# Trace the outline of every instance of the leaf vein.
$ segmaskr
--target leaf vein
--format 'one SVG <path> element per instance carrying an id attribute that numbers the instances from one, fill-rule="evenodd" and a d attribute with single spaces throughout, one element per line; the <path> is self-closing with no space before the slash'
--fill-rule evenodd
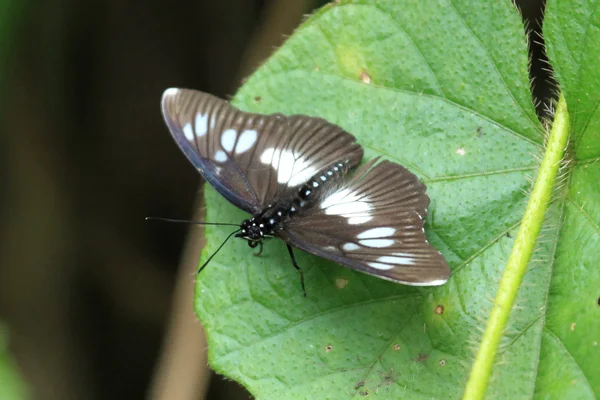
<path id="1" fill-rule="evenodd" d="M 420 96 L 437 100 L 448 103 L 448 104 L 499 127 L 501 130 L 510 134 L 537 147 L 541 148 L 542 144 L 528 137 L 521 133 L 515 131 L 511 128 L 492 118 L 454 100 L 437 95 L 386 86 L 382 85 L 372 84 L 368 88 L 375 90 L 375 89 L 388 90 L 398 93 L 410 96 Z M 311 75 L 315 74 L 323 76 L 327 76 L 333 79 L 345 80 L 352 84 L 365 86 L 365 85 L 347 77 L 324 71 L 316 71 L 298 67 L 276 72 L 269 75 L 259 76 L 254 76 L 252 79 L 256 81 L 267 81 L 296 72 Z"/>
<path id="2" fill-rule="evenodd" d="M 452 175 L 444 176 L 433 178 L 423 180 L 425 184 L 446 181 L 451 181 L 455 180 L 466 179 L 475 177 L 496 175 L 505 174 L 522 171 L 529 171 L 534 170 L 537 166 L 529 166 L 525 167 L 521 167 L 502 170 L 489 171 L 485 171 L 476 173 L 465 174 L 459 175 Z"/>
<path id="3" fill-rule="evenodd" d="M 406 326 L 410 320 L 414 317 L 416 311 L 417 310 L 413 309 L 409 317 L 400 323 L 398 328 L 395 333 L 391 338 L 381 349 L 378 356 L 374 360 L 368 369 L 362 377 L 360 381 L 364 381 L 366 377 L 370 374 L 374 367 L 381 358 L 385 352 L 390 347 L 392 343 L 396 338 L 402 331 Z M 350 399 L 354 398 L 358 394 L 359 389 L 357 388 L 353 394 L 351 395 Z"/>
<path id="4" fill-rule="evenodd" d="M 327 315 L 353 308 L 365 306 L 378 303 L 414 297 L 420 297 L 422 293 L 415 293 L 392 296 L 344 305 L 339 307 L 332 308 L 299 320 L 273 332 L 263 337 L 256 341 L 246 344 L 242 347 L 231 352 L 221 357 L 213 359 L 215 363 L 222 361 L 240 352 L 263 342 L 287 331 L 301 324 L 318 318 Z"/>

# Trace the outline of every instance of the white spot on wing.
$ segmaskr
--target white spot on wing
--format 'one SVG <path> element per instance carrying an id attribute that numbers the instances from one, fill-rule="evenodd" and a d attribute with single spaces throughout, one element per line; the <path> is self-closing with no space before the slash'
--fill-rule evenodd
<path id="1" fill-rule="evenodd" d="M 366 239 L 386 237 L 392 236 L 396 231 L 396 229 L 395 228 L 387 227 L 379 227 L 377 228 L 369 229 L 369 230 L 362 232 L 356 236 L 358 237 L 356 238 L 362 239 Z"/>
<path id="2" fill-rule="evenodd" d="M 187 123 L 183 128 L 183 132 L 187 140 L 192 141 L 194 140 L 194 132 L 190 123 Z"/>
<path id="3" fill-rule="evenodd" d="M 413 258 L 414 256 L 408 253 L 400 252 L 395 252 L 391 254 L 394 256 L 396 256 L 408 258 Z"/>
<path id="4" fill-rule="evenodd" d="M 264 150 L 260 157 L 260 159 L 261 163 L 266 164 L 272 164 L 274 152 L 274 148 L 268 148 Z"/>
<path id="5" fill-rule="evenodd" d="M 381 270 L 388 270 L 394 268 L 394 266 L 392 265 L 385 264 L 374 262 L 370 262 L 366 263 L 371 267 L 374 268 Z"/>
<path id="6" fill-rule="evenodd" d="M 208 129 L 208 114 L 203 114 L 197 113 L 195 119 L 195 129 L 196 135 L 200 137 L 205 135 L 207 133 Z"/>
<path id="7" fill-rule="evenodd" d="M 368 200 L 369 199 L 361 198 L 347 189 L 342 189 L 325 198 L 321 204 L 321 208 L 324 209 L 326 214 L 331 215 L 339 215 L 348 218 L 348 223 L 355 225 L 370 221 L 373 217 L 368 214 L 372 207 Z"/>
<path id="8" fill-rule="evenodd" d="M 277 177 L 278 183 L 286 183 L 291 187 L 300 185 L 308 181 L 316 172 L 303 157 L 295 158 L 291 150 L 283 150 L 271 148 L 267 148 L 261 155 L 260 159 L 263 164 L 271 165 L 277 172 Z"/>
<path id="9" fill-rule="evenodd" d="M 391 264 L 410 265 L 414 265 L 415 261 L 415 259 L 411 257 L 389 256 L 382 256 L 377 259 L 378 263 L 379 262 Z M 397 254 L 403 254 L 401 253 L 394 253 Z"/>
<path id="10" fill-rule="evenodd" d="M 227 129 L 222 133 L 221 140 L 221 144 L 224 150 L 228 152 L 231 152 L 234 148 L 235 143 L 237 135 L 237 132 L 233 129 Z"/>
<path id="11" fill-rule="evenodd" d="M 216 161 L 222 163 L 226 161 L 227 161 L 228 157 L 226 153 L 221 150 L 218 150 L 215 154 L 214 158 L 215 160 Z"/>
<path id="12" fill-rule="evenodd" d="M 365 216 L 353 216 L 349 218 L 348 219 L 347 221 L 349 224 L 356 225 L 362 224 L 368 222 L 373 219 L 373 217 L 368 215 L 363 215 Z"/>
<path id="13" fill-rule="evenodd" d="M 346 251 L 352 251 L 360 249 L 360 246 L 359 246 L 354 243 L 345 243 L 342 247 L 343 250 Z"/>
<path id="14" fill-rule="evenodd" d="M 362 239 L 364 240 L 359 240 L 359 243 L 364 246 L 374 248 L 382 248 L 391 246 L 394 244 L 394 240 L 390 239 Z"/>
<path id="15" fill-rule="evenodd" d="M 325 209 L 330 207 L 338 203 L 342 202 L 344 198 L 351 192 L 347 189 L 343 189 L 336 192 L 335 192 L 326 198 L 321 204 L 321 208 Z"/>
<path id="16" fill-rule="evenodd" d="M 245 152 L 249 150 L 256 143 L 257 137 L 257 130 L 244 130 L 240 135 L 237 144 L 235 148 L 235 153 L 240 154 Z"/>
<path id="17" fill-rule="evenodd" d="M 349 219 L 353 213 L 363 213 L 368 211 L 372 208 L 371 205 L 365 202 L 357 201 L 352 202 L 346 202 L 334 205 L 329 207 L 325 210 L 326 214 L 331 215 L 338 215 L 347 216 Z"/>

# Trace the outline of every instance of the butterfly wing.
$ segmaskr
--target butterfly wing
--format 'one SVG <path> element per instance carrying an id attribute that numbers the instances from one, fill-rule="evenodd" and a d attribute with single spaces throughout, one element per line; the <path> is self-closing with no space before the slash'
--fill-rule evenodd
<path id="1" fill-rule="evenodd" d="M 382 278 L 409 285 L 424 286 L 440 285 L 448 280 L 450 273 L 449 267 L 443 256 L 427 242 L 423 226 L 429 199 L 425 193 L 426 188 L 415 175 L 400 165 L 387 161 L 374 160 L 364 166 L 347 181 L 331 192 L 325 193 L 307 208 L 286 223 L 279 236 L 292 245 L 308 252 L 360 271 Z"/>
<path id="2" fill-rule="evenodd" d="M 268 206 L 282 200 L 290 198 L 297 193 L 298 188 L 313 176 L 335 163 L 347 161 L 350 166 L 358 164 L 362 158 L 363 152 L 353 136 L 341 128 L 322 119 L 302 115 L 284 116 L 280 114 L 266 115 L 242 112 L 225 101 L 206 93 L 185 89 L 167 89 L 163 95 L 162 108 L 165 120 L 176 142 L 188 158 L 210 184 L 229 201 L 238 207 L 252 214 L 258 213 Z"/>

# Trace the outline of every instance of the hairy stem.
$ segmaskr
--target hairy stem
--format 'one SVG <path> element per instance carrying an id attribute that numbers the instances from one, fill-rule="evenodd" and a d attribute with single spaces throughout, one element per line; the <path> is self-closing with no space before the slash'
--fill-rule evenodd
<path id="1" fill-rule="evenodd" d="M 566 102 L 562 94 L 559 99 L 553 123 L 540 169 L 511 253 L 508 260 L 481 343 L 466 386 L 463 399 L 474 400 L 483 399 L 488 385 L 497 351 L 524 275 L 526 271 L 544 220 L 545 214 L 549 205 L 554 184 L 567 142 L 569 130 L 569 119 Z"/>

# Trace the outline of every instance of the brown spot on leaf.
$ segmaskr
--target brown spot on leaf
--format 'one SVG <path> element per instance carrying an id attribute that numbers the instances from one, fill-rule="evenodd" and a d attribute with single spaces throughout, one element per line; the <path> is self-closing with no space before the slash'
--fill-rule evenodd
<path id="1" fill-rule="evenodd" d="M 574 331 L 576 326 L 576 324 L 574 321 L 572 324 L 571 322 L 570 329 L 572 331 Z"/>
<path id="2" fill-rule="evenodd" d="M 331 351 L 333 349 L 332 345 L 327 345 L 326 347 L 325 345 L 325 350 L 327 353 Z"/>
<path id="3" fill-rule="evenodd" d="M 364 70 L 362 70 L 360 74 L 360 78 L 362 82 L 366 84 L 370 84 L 371 82 L 371 78 L 369 74 Z"/>
<path id="4" fill-rule="evenodd" d="M 382 379 L 378 386 L 378 388 L 382 386 L 395 384 L 394 383 L 395 378 L 394 376 L 399 374 L 394 374 L 394 370 L 390 368 L 386 373 L 379 371 L 378 372 Z M 396 380 L 398 379 L 396 376 Z"/>
<path id="5" fill-rule="evenodd" d="M 439 315 L 442 315 L 444 313 L 444 309 L 445 310 L 443 305 L 438 305 L 435 309 L 435 313 Z"/>
<path id="6" fill-rule="evenodd" d="M 445 359 L 441 359 L 439 362 L 439 365 L 443 367 L 446 365 L 446 361 Z"/>
<path id="7" fill-rule="evenodd" d="M 336 278 L 335 280 L 335 284 L 337 288 L 342 289 L 347 285 L 349 281 L 348 280 L 347 278 Z"/>
<path id="8" fill-rule="evenodd" d="M 262 97 L 260 96 L 255 96 L 254 98 L 254 102 L 256 103 L 260 103 L 262 99 Z"/>
<path id="9" fill-rule="evenodd" d="M 419 362 L 423 362 L 428 359 L 429 355 L 424 353 L 419 353 L 417 357 L 414 360 L 414 361 Z"/>
<path id="10" fill-rule="evenodd" d="M 400 351 L 401 348 L 399 344 L 394 344 L 393 349 L 395 351 Z"/>

